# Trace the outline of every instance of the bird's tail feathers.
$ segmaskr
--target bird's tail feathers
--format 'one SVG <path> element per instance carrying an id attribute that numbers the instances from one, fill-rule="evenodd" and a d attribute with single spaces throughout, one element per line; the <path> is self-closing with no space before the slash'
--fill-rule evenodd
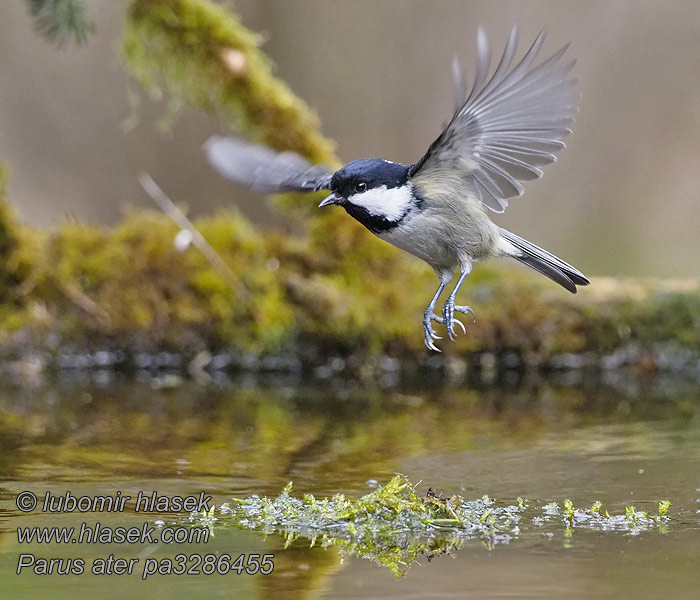
<path id="1" fill-rule="evenodd" d="M 573 293 L 577 293 L 577 286 L 585 286 L 590 284 L 589 280 L 577 269 L 552 254 L 530 242 L 506 230 L 501 228 L 499 233 L 517 250 L 509 254 L 524 264 L 546 276 Z"/>

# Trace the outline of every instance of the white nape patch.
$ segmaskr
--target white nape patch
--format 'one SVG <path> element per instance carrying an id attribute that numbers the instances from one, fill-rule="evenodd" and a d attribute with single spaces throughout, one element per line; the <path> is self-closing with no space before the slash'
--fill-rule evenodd
<path id="1" fill-rule="evenodd" d="M 400 187 L 388 189 L 386 185 L 368 190 L 362 193 L 358 193 L 353 195 L 348 198 L 349 202 L 357 206 L 365 208 L 372 216 L 383 217 L 391 221 L 399 220 L 404 216 L 412 202 L 412 193 L 410 185 L 405 185 Z"/>

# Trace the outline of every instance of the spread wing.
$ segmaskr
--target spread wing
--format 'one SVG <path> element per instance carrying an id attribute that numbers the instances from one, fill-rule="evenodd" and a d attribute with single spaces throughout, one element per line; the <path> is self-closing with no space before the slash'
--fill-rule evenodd
<path id="1" fill-rule="evenodd" d="M 513 28 L 502 57 L 492 76 L 488 77 L 491 59 L 489 45 L 484 31 L 479 29 L 477 71 L 472 89 L 467 96 L 459 63 L 453 63 L 453 78 L 458 107 L 450 122 L 421 159 L 411 167 L 410 176 L 418 182 L 457 175 L 465 179 L 487 207 L 496 212 L 503 212 L 508 205 L 507 198 L 522 195 L 525 190 L 520 182 L 542 177 L 540 167 L 556 160 L 555 153 L 566 146 L 562 140 L 569 132 L 577 110 L 576 80 L 565 79 L 576 61 L 561 66 L 557 64 L 568 47 L 564 47 L 536 67 L 532 66 L 543 44 L 545 35 L 541 32 L 523 58 L 511 69 L 518 42 L 517 28 Z"/>
<path id="2" fill-rule="evenodd" d="M 279 153 L 269 148 L 247 142 L 237 138 L 213 136 L 204 144 L 204 150 L 212 166 L 224 177 L 236 183 L 258 191 L 269 192 L 311 192 L 330 187 L 332 172 L 320 165 L 313 165 L 304 158 L 293 152 L 285 152 Z"/>

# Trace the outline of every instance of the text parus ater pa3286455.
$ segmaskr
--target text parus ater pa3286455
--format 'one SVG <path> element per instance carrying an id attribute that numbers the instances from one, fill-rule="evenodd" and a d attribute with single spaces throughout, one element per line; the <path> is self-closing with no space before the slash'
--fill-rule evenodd
<path id="1" fill-rule="evenodd" d="M 234 138 L 213 137 L 204 145 L 210 162 L 222 175 L 235 182 L 265 192 L 310 192 L 326 189 L 332 192 L 319 206 L 338 205 L 378 237 L 427 262 L 435 271 L 441 283 L 423 315 L 425 346 L 438 351 L 432 339 L 439 339 L 431 322 L 442 323 L 454 342 L 456 324 L 465 329 L 454 313 L 473 314 L 471 307 L 456 304 L 456 294 L 476 262 L 498 256 L 513 257 L 573 292 L 590 282 L 580 271 L 532 243 L 492 223 L 488 211 L 502 213 L 508 205 L 508 198 L 524 194 L 521 182 L 542 177 L 541 167 L 556 160 L 555 154 L 565 146 L 562 140 L 569 133 L 577 108 L 576 80 L 566 79 L 574 63 L 558 64 L 567 46 L 534 67 L 534 63 L 545 39 L 541 32 L 519 62 L 513 63 L 519 34 L 514 27 L 496 69 L 489 77 L 491 58 L 486 34 L 479 30 L 476 76 L 468 94 L 457 60 L 452 65 L 457 109 L 449 123 L 419 161 L 411 166 L 376 158 L 358 159 L 333 172 L 292 152 L 281 153 Z M 434 311 L 439 297 L 459 266 L 460 275 L 439 316 Z"/>

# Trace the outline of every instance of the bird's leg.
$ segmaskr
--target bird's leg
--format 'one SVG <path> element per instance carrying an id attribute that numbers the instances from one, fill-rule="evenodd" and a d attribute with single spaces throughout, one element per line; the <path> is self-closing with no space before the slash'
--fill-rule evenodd
<path id="1" fill-rule="evenodd" d="M 475 320 L 475 316 L 473 310 L 468 306 L 456 305 L 455 300 L 459 289 L 470 272 L 470 269 L 463 269 L 457 282 L 453 290 L 446 300 L 443 309 L 443 322 L 446 328 L 451 341 L 455 341 L 454 323 L 459 324 L 465 334 L 466 329 L 463 323 L 454 317 L 455 311 L 465 314 L 471 314 Z"/>
<path id="2" fill-rule="evenodd" d="M 441 339 L 436 333 L 432 326 L 431 321 L 436 321 L 443 324 L 443 319 L 434 313 L 435 306 L 438 299 L 445 287 L 445 283 L 441 283 L 437 291 L 425 311 L 423 321 L 425 336 L 425 344 L 428 349 L 440 352 L 433 342 L 432 338 Z"/>

